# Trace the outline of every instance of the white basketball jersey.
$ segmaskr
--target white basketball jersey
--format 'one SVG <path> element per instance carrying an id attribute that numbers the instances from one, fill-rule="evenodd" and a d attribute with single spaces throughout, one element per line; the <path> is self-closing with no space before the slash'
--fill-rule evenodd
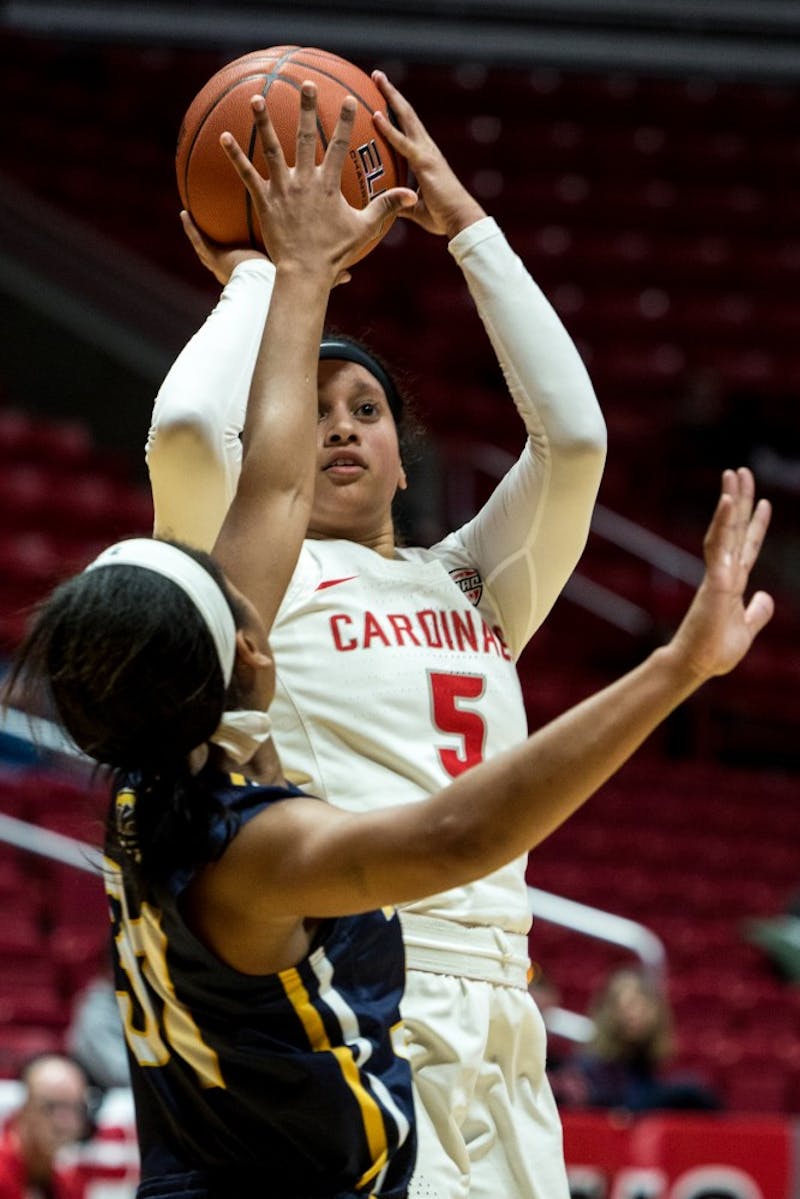
<path id="1" fill-rule="evenodd" d="M 276 746 L 288 779 L 340 806 L 356 811 L 416 801 L 445 787 L 464 769 L 520 743 L 528 733 L 521 691 L 513 660 L 478 571 L 446 542 L 430 550 L 400 548 L 391 560 L 350 541 L 306 541 L 296 570 L 270 635 L 277 667 L 277 692 L 271 708 Z M 474 924 L 493 924 L 512 932 L 526 933 L 530 924 L 522 858 L 480 881 L 433 897 L 412 906 L 418 911 Z"/>

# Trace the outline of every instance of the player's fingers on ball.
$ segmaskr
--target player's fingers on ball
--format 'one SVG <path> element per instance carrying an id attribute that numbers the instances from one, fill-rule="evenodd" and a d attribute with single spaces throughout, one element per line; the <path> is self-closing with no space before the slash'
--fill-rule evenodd
<path id="1" fill-rule="evenodd" d="M 413 220 L 418 222 L 426 220 L 427 211 L 424 199 L 419 191 L 414 192 L 416 199 L 414 204 L 407 207 L 402 208 L 398 214 L 399 217 Z"/>
<path id="2" fill-rule="evenodd" d="M 184 211 L 181 215 L 182 227 L 198 259 L 205 265 L 211 265 L 211 254 L 207 239 L 202 235 L 189 214 Z"/>
<path id="3" fill-rule="evenodd" d="M 327 148 L 323 164 L 323 168 L 326 173 L 334 176 L 338 182 L 350 148 L 357 107 L 355 98 L 349 95 L 344 98 L 337 121 Z"/>
<path id="4" fill-rule="evenodd" d="M 296 142 L 296 169 L 306 171 L 314 166 L 317 142 L 317 87 L 312 81 L 304 81 L 301 87 L 300 112 L 297 129 Z"/>
<path id="5" fill-rule="evenodd" d="M 366 210 L 374 221 L 379 225 L 389 216 L 398 215 L 402 210 L 415 207 L 417 200 L 417 195 L 412 189 L 405 187 L 396 187 L 375 197 L 369 204 Z"/>
<path id="6" fill-rule="evenodd" d="M 391 82 L 383 71 L 375 70 L 371 76 L 379 90 L 398 117 L 404 126 L 408 120 L 419 122 L 419 118 L 411 104 Z"/>
<path id="7" fill-rule="evenodd" d="M 244 184 L 252 194 L 257 190 L 262 180 L 234 137 L 228 132 L 223 132 L 220 136 L 220 144 Z"/>
<path id="8" fill-rule="evenodd" d="M 198 249 L 204 245 L 203 240 L 191 216 L 188 211 L 184 209 L 180 214 L 181 223 L 185 234 L 193 246 Z"/>
<path id="9" fill-rule="evenodd" d="M 410 188 L 394 188 L 372 199 L 361 215 L 366 224 L 371 236 L 380 237 L 387 230 L 393 219 L 405 209 L 412 208 L 416 205 L 416 194 Z"/>
<path id="10" fill-rule="evenodd" d="M 251 97 L 251 106 L 259 139 L 265 159 L 268 165 L 269 177 L 273 183 L 277 183 L 285 176 L 287 169 L 282 146 L 270 119 L 266 103 L 263 96 L 255 96 Z"/>
<path id="11" fill-rule="evenodd" d="M 381 136 L 387 141 L 405 157 L 411 146 L 411 139 L 390 120 L 382 110 L 378 109 L 373 114 L 373 122 Z"/>

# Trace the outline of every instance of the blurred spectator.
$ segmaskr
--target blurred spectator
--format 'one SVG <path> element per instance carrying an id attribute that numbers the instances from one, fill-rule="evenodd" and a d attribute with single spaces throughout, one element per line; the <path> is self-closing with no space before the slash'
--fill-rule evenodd
<path id="1" fill-rule="evenodd" d="M 701 1082 L 691 1077 L 666 1076 L 665 1068 L 674 1052 L 673 1022 L 668 1000 L 656 978 L 648 970 L 624 967 L 613 972 L 591 1005 L 590 1013 L 596 1027 L 591 1042 L 553 1074 L 552 1081 L 557 1100 L 564 1106 L 582 1106 L 626 1109 L 633 1112 L 663 1109 L 717 1110 L 721 1107 L 720 1099 Z"/>
<path id="2" fill-rule="evenodd" d="M 561 993 L 556 983 L 546 974 L 538 963 L 533 963 L 528 988 L 542 1015 L 547 1032 L 547 1044 L 546 1067 L 549 1072 L 556 1072 L 566 1063 L 571 1045 L 576 1041 L 587 1042 L 595 1029 L 592 1023 L 586 1016 L 564 1009 L 561 1005 Z"/>
<path id="3" fill-rule="evenodd" d="M 83 1069 L 70 1058 L 57 1054 L 45 1054 L 31 1060 L 21 1073 L 25 1094 L 21 1107 L 9 1118 L 0 1140 L 0 1199 L 29 1199 L 34 1196 L 50 1199 L 80 1199 L 83 1188 L 77 1169 L 58 1166 L 57 1157 L 60 1150 L 79 1141 L 86 1134 L 88 1084 Z"/>
<path id="4" fill-rule="evenodd" d="M 539 1009 L 549 1034 L 549 1015 L 553 1010 L 560 1009 L 561 997 L 559 989 L 550 977 L 546 975 L 538 964 L 534 964 L 529 982 L 528 989 Z M 559 1047 L 552 1036 L 548 1035 L 546 1063 L 547 1070 L 558 1069 L 563 1063 L 563 1052 Z"/>
<path id="5" fill-rule="evenodd" d="M 92 1086 L 104 1091 L 112 1087 L 130 1086 L 130 1078 L 125 1038 L 113 983 L 109 972 L 93 977 L 76 997 L 66 1040 L 68 1050 L 84 1069 Z"/>

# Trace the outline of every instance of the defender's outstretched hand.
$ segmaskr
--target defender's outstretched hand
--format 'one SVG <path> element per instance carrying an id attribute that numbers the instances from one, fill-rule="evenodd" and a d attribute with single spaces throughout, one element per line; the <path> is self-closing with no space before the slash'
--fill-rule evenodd
<path id="1" fill-rule="evenodd" d="M 705 576 L 691 605 L 668 648 L 678 656 L 700 681 L 727 673 L 745 656 L 757 635 L 771 619 L 774 609 L 773 597 L 763 591 L 757 591 L 746 605 L 744 595 L 770 520 L 771 506 L 764 498 L 754 505 L 755 489 L 753 475 L 748 468 L 723 472 L 721 495 L 704 540 Z"/>
<path id="2" fill-rule="evenodd" d="M 352 207 L 340 192 L 341 172 L 350 146 L 356 101 L 347 96 L 321 164 L 315 164 L 317 87 L 309 81 L 302 84 L 295 167 L 288 166 L 279 140 L 270 121 L 263 97 L 254 95 L 251 102 L 258 134 L 269 170 L 269 180 L 261 177 L 230 133 L 223 133 L 220 142 L 251 196 L 269 256 L 278 265 L 288 260 L 313 272 L 328 267 L 332 285 L 359 250 L 379 235 L 382 225 L 404 207 L 414 206 L 417 196 L 410 188 L 394 188 L 374 198 L 363 210 Z"/>
<path id="3" fill-rule="evenodd" d="M 399 129 L 379 110 L 372 117 L 380 133 L 407 160 L 420 187 L 416 205 L 400 213 L 434 234 L 444 234 L 451 239 L 463 229 L 486 216 L 485 211 L 459 180 L 411 105 L 381 70 L 372 72 L 372 78 L 392 109 L 400 125 Z"/>

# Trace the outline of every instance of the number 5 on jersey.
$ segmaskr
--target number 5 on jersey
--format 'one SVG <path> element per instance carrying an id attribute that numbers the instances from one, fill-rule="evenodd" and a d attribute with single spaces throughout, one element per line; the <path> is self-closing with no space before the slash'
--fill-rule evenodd
<path id="1" fill-rule="evenodd" d="M 485 677 L 480 675 L 428 672 L 432 704 L 432 718 L 435 728 L 440 732 L 460 738 L 459 747 L 437 746 L 437 753 L 443 768 L 450 777 L 454 778 L 483 760 L 486 734 L 486 726 L 483 718 L 474 708 L 465 706 L 480 699 L 485 691 Z"/>

